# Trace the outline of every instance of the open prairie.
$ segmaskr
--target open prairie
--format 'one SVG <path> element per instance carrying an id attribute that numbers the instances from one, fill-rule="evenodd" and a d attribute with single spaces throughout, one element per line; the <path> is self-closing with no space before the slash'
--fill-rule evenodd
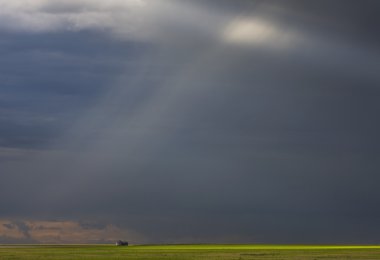
<path id="1" fill-rule="evenodd" d="M 353 246 L 311 245 L 134 245 L 126 247 L 119 247 L 111 245 L 0 245 L 0 259 L 23 259 L 27 260 L 36 259 L 128 259 L 228 259 L 280 259 L 285 260 L 290 259 L 294 260 L 309 259 L 358 259 L 362 260 L 369 259 L 380 259 L 380 246 Z"/>

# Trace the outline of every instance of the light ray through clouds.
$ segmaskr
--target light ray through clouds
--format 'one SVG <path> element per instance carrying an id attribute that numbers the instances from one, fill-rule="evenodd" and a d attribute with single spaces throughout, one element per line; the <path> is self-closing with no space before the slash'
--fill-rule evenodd
<path id="1" fill-rule="evenodd" d="M 378 169 L 375 161 L 356 152 L 357 147 L 366 147 L 375 130 L 369 130 L 365 138 L 357 124 L 367 127 L 371 124 L 359 117 L 369 109 L 356 100 L 346 91 L 359 91 L 348 82 L 379 84 L 379 78 L 375 69 L 379 56 L 378 49 L 364 47 L 342 38 L 330 38 L 314 28 L 309 30 L 292 24 L 292 19 L 309 22 L 282 2 L 264 1 L 237 1 L 234 9 L 229 2 L 116 0 L 110 1 L 4 1 L 0 1 L 0 28 L 4 30 L 40 34 L 59 32 L 97 31 L 110 37 L 110 41 L 132 42 L 141 47 L 133 47 L 137 58 L 120 62 L 125 68 L 120 75 L 107 85 L 107 90 L 77 117 L 76 123 L 64 134 L 52 142 L 46 151 L 20 152 L 25 158 L 5 162 L 2 168 L 9 185 L 0 184 L 2 193 L 13 198 L 10 203 L 0 199 L 9 211 L 0 216 L 30 219 L 92 219 L 111 222 L 122 229 L 138 231 L 131 240 L 149 242 L 232 242 L 319 242 L 332 229 L 336 232 L 330 241 L 342 241 L 345 227 L 360 221 L 361 217 L 348 219 L 340 223 L 341 215 L 355 210 L 347 201 L 367 186 L 343 188 L 340 182 L 340 174 L 353 181 L 357 179 L 356 172 L 364 164 L 369 165 L 363 174 L 373 177 L 373 169 Z M 30 197 L 14 196 L 14 186 L 22 188 Z M 336 163 L 351 157 L 350 167 L 342 169 Z M 337 189 L 350 194 L 331 200 Z M 304 229 L 311 223 L 317 223 L 307 228 L 312 235 L 304 239 Z M 347 120 L 345 108 L 352 111 L 353 118 Z M 19 152 L 11 150 L 8 155 L 14 158 Z M 112 234 L 123 234 L 112 228 Z M 347 144 L 349 151 L 341 151 Z M 9 151 L 2 149 L 0 155 Z M 362 194 L 359 199 L 368 198 Z M 375 91 L 369 87 L 365 91 Z"/>

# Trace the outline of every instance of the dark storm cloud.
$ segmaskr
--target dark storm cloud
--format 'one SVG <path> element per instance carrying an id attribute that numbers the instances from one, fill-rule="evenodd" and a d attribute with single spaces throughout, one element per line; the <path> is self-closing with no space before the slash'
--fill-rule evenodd
<path id="1" fill-rule="evenodd" d="M 115 41 L 111 42 L 105 37 L 94 32 L 37 34 L 26 34 L 2 32 L 0 47 L 2 58 L 0 62 L 1 70 L 0 74 L 1 84 L 0 108 L 1 112 L 0 120 L 1 144 L 8 147 L 18 147 L 39 148 L 46 145 L 49 140 L 58 136 L 77 119 L 78 112 L 92 103 L 104 92 L 107 85 L 111 83 L 114 79 L 126 65 L 136 58 L 144 47 L 132 42 L 128 43 Z M 134 66 L 130 66 L 131 74 Z"/>
<path id="2" fill-rule="evenodd" d="M 1 216 L 46 219 L 59 217 L 77 221 L 82 228 L 103 228 L 107 221 L 142 233 L 149 242 L 216 242 L 329 243 L 376 243 L 380 213 L 376 206 L 380 195 L 377 191 L 380 141 L 377 135 L 380 129 L 376 115 L 379 110 L 380 79 L 376 70 L 380 55 L 376 33 L 378 20 L 375 15 L 377 1 L 321 1 L 310 3 L 298 1 L 232 1 L 174 1 L 172 8 L 159 1 L 147 20 L 158 23 L 131 23 L 142 30 L 151 30 L 149 34 L 133 31 L 128 35 L 104 33 L 103 28 L 93 28 L 89 31 L 24 34 L 5 33 L 0 52 L 7 56 L 2 77 L 13 79 L 3 85 L 1 101 L 5 112 L 1 138 L 6 147 L 35 147 L 54 137 L 54 142 L 43 151 L 30 155 L 5 149 L 1 153 L 4 158 L 11 158 L 20 153 L 24 160 L 3 160 L 0 202 L 2 206 Z M 56 5 L 57 9 L 51 7 L 45 12 L 82 13 Z M 59 123 L 46 123 L 43 118 L 63 116 Z M 28 142 L 22 143 L 23 131 L 16 128 L 30 130 Z M 45 100 L 44 104 L 33 102 L 29 99 Z M 32 126 L 20 128 L 27 121 Z M 16 193 L 19 188 L 27 198 Z"/>

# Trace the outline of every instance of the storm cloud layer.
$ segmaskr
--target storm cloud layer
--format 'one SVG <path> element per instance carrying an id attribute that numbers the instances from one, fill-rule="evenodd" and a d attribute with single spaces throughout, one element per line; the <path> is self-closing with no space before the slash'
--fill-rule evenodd
<path id="1" fill-rule="evenodd" d="M 380 164 L 379 112 L 380 108 L 380 49 L 378 1 L 295 1 L 206 1 L 136 0 L 90 1 L 30 0 L 0 1 L 0 224 L 0 242 L 77 242 L 91 233 L 91 241 L 109 241 L 119 235 L 136 243 L 244 242 L 287 243 L 379 243 L 380 193 L 378 188 Z M 60 232 L 47 235 L 35 228 L 36 223 L 44 227 L 56 227 Z M 76 236 L 54 240 L 66 227 Z M 82 223 L 93 223 L 89 232 Z"/>

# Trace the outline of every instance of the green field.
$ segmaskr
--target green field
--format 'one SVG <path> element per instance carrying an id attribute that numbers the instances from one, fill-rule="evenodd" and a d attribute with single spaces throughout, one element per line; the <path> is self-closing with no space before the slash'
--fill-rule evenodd
<path id="1" fill-rule="evenodd" d="M 0 259 L 87 259 L 205 259 L 209 260 L 214 259 L 281 259 L 285 260 L 290 259 L 294 260 L 301 259 L 360 259 L 380 259 L 380 246 L 356 246 L 290 245 L 136 245 L 125 247 L 119 247 L 111 245 L 0 245 Z"/>

